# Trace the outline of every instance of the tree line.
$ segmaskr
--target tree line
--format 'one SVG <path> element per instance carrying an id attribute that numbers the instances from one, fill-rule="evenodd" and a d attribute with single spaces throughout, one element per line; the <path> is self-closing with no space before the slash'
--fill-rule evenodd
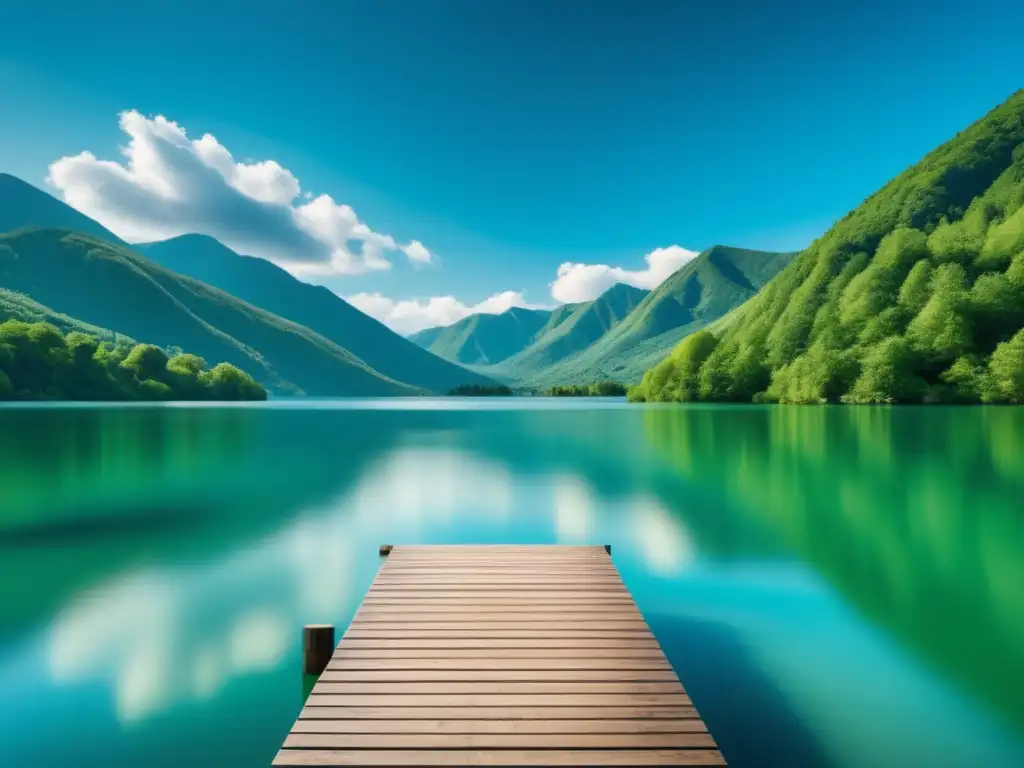
<path id="1" fill-rule="evenodd" d="M 190 400 L 230 401 L 267 399 L 267 391 L 248 374 L 230 364 L 221 362 L 209 370 L 202 357 L 184 353 L 172 356 L 155 345 L 101 342 L 93 336 L 77 331 L 64 334 L 52 324 L 9 320 L 0 324 L 0 400 L 153 401 Z"/>

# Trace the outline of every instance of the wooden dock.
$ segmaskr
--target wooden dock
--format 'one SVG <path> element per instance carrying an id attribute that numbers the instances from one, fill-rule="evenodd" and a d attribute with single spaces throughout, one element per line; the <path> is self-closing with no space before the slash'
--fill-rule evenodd
<path id="1" fill-rule="evenodd" d="M 623 583 L 606 548 L 583 546 L 394 546 L 272 764 L 276 766 L 718 766 L 726 763 Z"/>

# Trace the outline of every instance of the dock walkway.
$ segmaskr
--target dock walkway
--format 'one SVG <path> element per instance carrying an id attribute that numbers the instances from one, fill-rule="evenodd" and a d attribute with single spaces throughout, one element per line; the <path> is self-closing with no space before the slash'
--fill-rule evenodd
<path id="1" fill-rule="evenodd" d="M 281 766 L 722 766 L 724 759 L 635 604 L 605 548 L 584 546 L 394 546 L 272 764 Z"/>

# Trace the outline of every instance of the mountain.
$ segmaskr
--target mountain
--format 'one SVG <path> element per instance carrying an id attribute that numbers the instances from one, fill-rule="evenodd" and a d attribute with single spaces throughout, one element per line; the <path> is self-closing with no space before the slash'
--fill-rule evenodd
<path id="1" fill-rule="evenodd" d="M 497 366 L 479 369 L 489 374 L 527 387 L 545 388 L 556 385 L 584 384 L 609 379 L 631 384 L 640 380 L 644 371 L 662 359 L 680 339 L 714 321 L 747 300 L 795 257 L 796 253 L 775 253 L 714 245 L 681 268 L 650 293 L 619 284 L 593 303 L 563 306 L 550 315 L 548 326 L 530 348 Z"/>
<path id="2" fill-rule="evenodd" d="M 460 385 L 472 384 L 487 385 L 494 383 L 480 374 L 469 371 L 429 352 L 356 309 L 325 287 L 305 284 L 283 269 L 264 259 L 240 255 L 213 238 L 199 235 L 187 235 L 163 241 L 133 247 L 166 268 L 216 287 L 254 305 L 308 328 L 350 352 L 385 377 L 431 392 L 444 393 Z"/>
<path id="3" fill-rule="evenodd" d="M 670 357 L 648 372 L 631 396 L 641 400 L 705 400 L 876 403 L 931 402 L 1024 402 L 1024 89 L 881 188 L 819 238 L 751 300 L 709 329 L 685 338 Z"/>
<path id="4" fill-rule="evenodd" d="M 536 341 L 528 347 L 497 365 L 484 369 L 487 373 L 496 377 L 519 382 L 534 381 L 539 373 L 544 372 L 552 366 L 585 350 L 612 330 L 638 306 L 649 293 L 644 290 L 620 283 L 614 285 L 597 298 L 589 302 L 564 305 L 549 314 L 547 322 L 537 335 Z"/>
<path id="5" fill-rule="evenodd" d="M 544 327 L 551 313 L 546 310 L 535 310 L 513 307 L 500 314 L 473 314 L 447 327 L 429 328 L 412 335 L 408 339 L 438 356 L 460 363 L 482 365 L 495 364 L 523 350 L 535 340 L 539 331 Z"/>
<path id="6" fill-rule="evenodd" d="M 211 361 L 232 363 L 278 394 L 334 396 L 420 394 L 421 390 L 395 381 L 374 370 L 345 349 L 309 329 L 272 314 L 196 280 L 171 272 L 129 249 L 86 234 L 57 229 L 27 229 L 0 235 L 0 286 L 24 295 L 43 307 L 51 307 L 78 320 L 163 347 L 179 347 Z"/>
<path id="7" fill-rule="evenodd" d="M 560 365 L 544 371 L 541 378 L 546 382 L 567 384 L 609 379 L 630 383 L 639 381 L 645 370 L 665 356 L 680 339 L 724 315 L 747 300 L 795 257 L 796 253 L 775 253 L 717 245 L 703 252 L 682 267 L 653 291 L 620 323 L 590 347 Z"/>
<path id="8" fill-rule="evenodd" d="M 0 173 L 0 233 L 27 227 L 34 228 L 57 228 L 81 232 L 120 245 L 126 245 L 123 241 L 97 222 L 47 193 L 12 175 Z"/>

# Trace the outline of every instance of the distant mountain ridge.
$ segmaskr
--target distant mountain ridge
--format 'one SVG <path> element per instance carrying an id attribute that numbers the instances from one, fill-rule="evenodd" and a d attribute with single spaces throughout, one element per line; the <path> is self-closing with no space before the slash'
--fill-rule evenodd
<path id="1" fill-rule="evenodd" d="M 431 392 L 444 393 L 460 385 L 471 384 L 488 385 L 493 383 L 487 377 L 458 366 L 421 348 L 355 308 L 324 286 L 316 286 L 302 282 L 280 267 L 264 259 L 239 254 L 213 238 L 201 235 L 185 235 L 167 240 L 134 246 L 143 254 L 167 268 L 217 287 L 241 299 L 308 328 L 339 345 L 385 376 Z"/>
<path id="2" fill-rule="evenodd" d="M 532 334 L 532 342 L 494 364 L 475 363 L 474 369 L 510 384 L 537 389 L 558 385 L 584 384 L 609 379 L 628 384 L 636 383 L 648 368 L 662 358 L 683 337 L 719 319 L 751 297 L 794 258 L 796 253 L 777 253 L 717 245 L 707 249 L 650 292 L 619 283 L 593 301 L 563 305 L 546 313 L 546 323 Z M 469 330 L 508 324 L 499 316 L 472 316 L 446 329 L 428 329 L 412 338 L 439 354 L 451 354 L 445 345 L 450 338 L 464 334 Z M 480 335 L 466 336 L 463 342 L 481 346 Z M 534 323 L 540 320 L 540 313 L 530 316 Z"/>
<path id="3" fill-rule="evenodd" d="M 435 354 L 448 360 L 471 365 L 485 365 L 498 363 L 524 349 L 534 341 L 551 314 L 549 310 L 539 310 L 513 307 L 500 314 L 473 314 L 451 325 L 426 329 L 408 337 L 413 342 Z"/>
<path id="4" fill-rule="evenodd" d="M 488 370 L 500 378 L 525 379 L 584 351 L 611 331 L 634 311 L 648 295 L 648 291 L 618 282 L 593 301 L 563 306 L 551 313 L 548 324 L 538 336 L 537 341 L 521 352 Z M 551 383 L 574 383 L 570 382 L 551 381 Z"/>

